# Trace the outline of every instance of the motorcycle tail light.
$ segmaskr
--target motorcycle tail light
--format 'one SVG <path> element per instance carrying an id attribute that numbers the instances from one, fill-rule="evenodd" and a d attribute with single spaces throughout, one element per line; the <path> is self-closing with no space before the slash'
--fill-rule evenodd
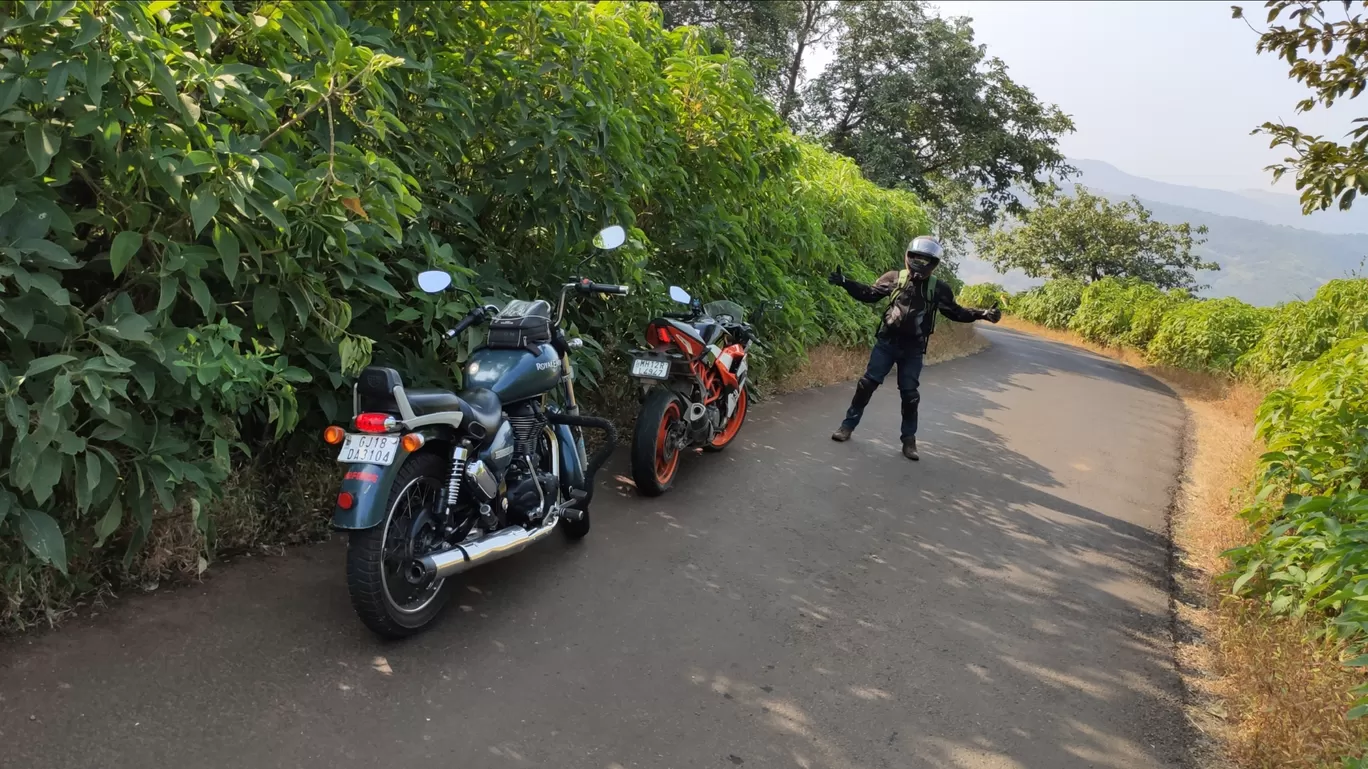
<path id="1" fill-rule="evenodd" d="M 671 334 L 664 327 L 657 327 L 656 332 L 657 340 L 663 344 L 670 344 L 672 341 Z"/>
<path id="2" fill-rule="evenodd" d="M 396 425 L 396 421 L 391 415 L 380 413 L 362 413 L 355 418 L 357 430 L 368 433 L 382 433 L 390 431 Z"/>
<path id="3" fill-rule="evenodd" d="M 337 504 L 341 509 L 348 510 L 352 508 L 355 502 L 354 497 L 350 492 L 340 492 L 337 499 Z"/>

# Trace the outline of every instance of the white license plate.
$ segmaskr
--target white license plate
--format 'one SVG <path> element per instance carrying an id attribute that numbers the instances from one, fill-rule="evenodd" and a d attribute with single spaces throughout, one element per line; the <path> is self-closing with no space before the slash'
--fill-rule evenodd
<path id="1" fill-rule="evenodd" d="M 637 377 L 644 377 L 658 379 L 664 379 L 668 378 L 669 370 L 670 366 L 668 361 L 653 360 L 647 359 L 637 359 L 633 361 L 632 372 L 632 376 Z"/>
<path id="2" fill-rule="evenodd" d="M 343 444 L 337 460 L 341 463 L 364 463 L 388 466 L 393 463 L 401 437 L 392 435 L 374 435 L 348 434 Z"/>

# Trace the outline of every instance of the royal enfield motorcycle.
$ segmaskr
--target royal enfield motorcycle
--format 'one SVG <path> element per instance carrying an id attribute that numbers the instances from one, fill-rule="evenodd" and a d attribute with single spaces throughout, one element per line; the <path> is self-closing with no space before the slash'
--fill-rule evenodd
<path id="1" fill-rule="evenodd" d="M 455 337 L 476 324 L 489 323 L 487 342 L 469 355 L 462 391 L 408 388 L 395 368 L 364 368 L 355 384 L 351 427 L 329 426 L 324 440 L 339 447 L 338 461 L 347 466 L 334 511 L 332 526 L 349 534 L 345 573 L 351 600 L 363 623 L 382 637 L 403 637 L 420 631 L 437 617 L 455 586 L 451 578 L 477 566 L 516 553 L 556 531 L 575 541 L 588 534 L 595 475 L 616 445 L 616 434 L 610 421 L 578 413 L 569 352 L 583 345 L 580 339 L 568 338 L 561 327 L 567 295 L 627 295 L 627 286 L 600 284 L 584 278 L 563 285 L 554 322 L 548 301 L 513 300 L 503 307 L 477 305 L 446 336 Z M 454 282 L 447 272 L 431 271 L 418 275 L 419 288 L 428 293 L 445 292 Z M 606 228 L 594 241 L 599 248 L 612 250 L 626 241 L 623 228 Z M 605 430 L 607 441 L 588 458 L 581 432 L 585 428 Z M 547 396 L 558 390 L 562 407 Z"/>
<path id="2" fill-rule="evenodd" d="M 732 301 L 716 301 L 704 305 L 678 286 L 670 287 L 671 299 L 688 307 L 687 311 L 667 313 L 651 321 L 645 334 L 651 348 L 632 352 L 631 376 L 641 385 L 641 405 L 635 426 L 630 461 L 637 491 L 647 496 L 659 496 L 672 486 L 683 451 L 693 448 L 719 452 L 734 440 L 746 418 L 748 407 L 748 352 L 754 339 L 754 326 L 744 321 L 744 309 Z M 757 325 L 767 308 L 779 306 L 778 302 L 763 303 L 755 319 Z"/>

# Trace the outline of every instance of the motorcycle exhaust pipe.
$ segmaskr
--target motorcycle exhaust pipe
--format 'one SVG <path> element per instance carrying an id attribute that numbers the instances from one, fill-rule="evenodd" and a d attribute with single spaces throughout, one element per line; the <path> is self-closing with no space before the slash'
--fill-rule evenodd
<path id="1" fill-rule="evenodd" d="M 518 552 L 549 535 L 556 528 L 559 518 L 530 531 L 516 525 L 485 536 L 471 543 L 455 546 L 450 550 L 416 559 L 410 564 L 408 578 L 414 584 L 425 585 L 437 580 L 461 574 L 482 564 L 498 560 Z"/>

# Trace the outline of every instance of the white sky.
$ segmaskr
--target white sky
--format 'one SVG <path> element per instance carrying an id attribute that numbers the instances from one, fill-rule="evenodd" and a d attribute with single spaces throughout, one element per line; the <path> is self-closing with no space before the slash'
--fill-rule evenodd
<path id="1" fill-rule="evenodd" d="M 1349 120 L 1368 109 L 1368 104 L 1347 101 L 1348 107 L 1297 115 L 1294 105 L 1310 91 L 1288 79 L 1286 63 L 1271 54 L 1255 54 L 1256 32 L 1229 15 L 1232 2 L 1242 5 L 1258 27 L 1264 16 L 1263 3 L 1256 0 L 1210 2 L 1053 2 L 939 1 L 942 16 L 971 16 L 977 40 L 1006 62 L 1013 78 L 1074 117 L 1077 132 L 1062 139 L 1061 146 L 1069 157 L 1103 160 L 1133 174 L 1169 182 L 1222 189 L 1270 189 L 1271 177 L 1262 167 L 1282 159 L 1286 151 L 1268 148 L 1268 139 L 1249 132 L 1264 121 L 1285 119 L 1302 129 L 1338 138 L 1350 127 Z M 829 51 L 816 51 L 808 72 L 820 71 L 831 57 Z M 1293 192 L 1292 184 L 1285 179 L 1278 191 Z"/>

